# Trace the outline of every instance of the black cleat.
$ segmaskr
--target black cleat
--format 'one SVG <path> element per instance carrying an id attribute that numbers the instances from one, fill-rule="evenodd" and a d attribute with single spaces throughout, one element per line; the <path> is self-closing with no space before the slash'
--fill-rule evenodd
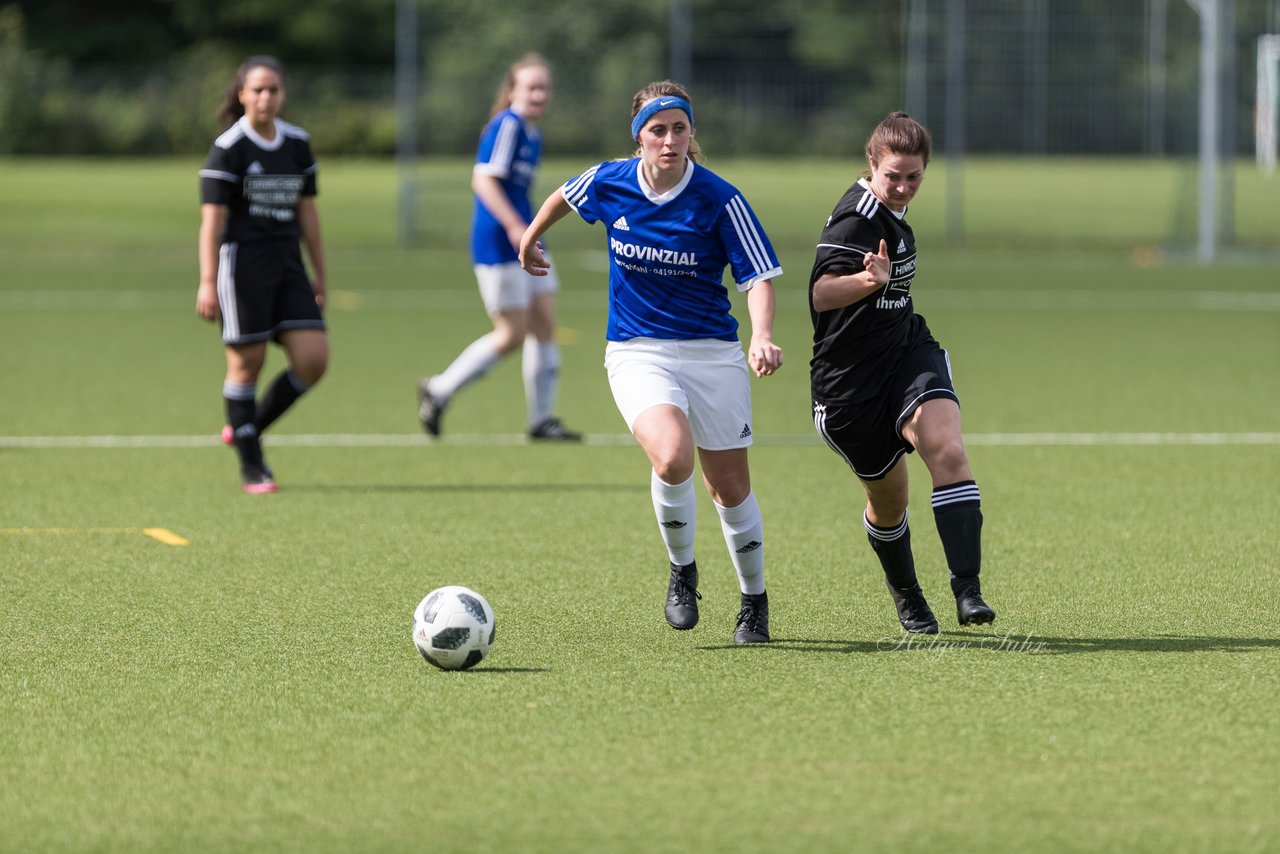
<path id="1" fill-rule="evenodd" d="M 901 626 L 906 632 L 922 634 L 938 634 L 939 625 L 926 600 L 918 584 L 906 590 L 898 588 L 886 581 L 895 605 Z"/>
<path id="2" fill-rule="evenodd" d="M 278 492 L 278 487 L 269 468 L 262 464 L 250 464 L 242 465 L 242 491 L 249 494 L 265 494 Z"/>
<path id="3" fill-rule="evenodd" d="M 996 612 L 980 596 L 980 586 L 977 579 L 965 579 L 959 583 L 953 583 L 953 589 L 956 598 L 957 616 L 960 626 L 989 624 L 995 621 Z"/>
<path id="4" fill-rule="evenodd" d="M 665 607 L 666 620 L 674 629 L 685 630 L 695 627 L 699 618 L 697 601 L 702 598 L 697 589 L 698 575 L 695 561 L 685 566 L 672 564 L 668 592 Z"/>
<path id="5" fill-rule="evenodd" d="M 760 643 L 770 643 L 768 603 L 767 593 L 755 594 L 741 594 L 742 607 L 738 615 L 734 636 L 734 642 L 739 644 Z"/>
<path id="6" fill-rule="evenodd" d="M 577 442 L 582 441 L 583 434 L 566 429 L 558 418 L 553 416 L 545 419 L 529 431 L 529 439 L 534 440 Z"/>
<path id="7" fill-rule="evenodd" d="M 419 419 L 425 431 L 433 437 L 439 437 L 441 433 L 441 426 L 440 422 L 446 405 L 438 400 L 428 391 L 428 385 L 430 378 L 425 378 L 418 383 L 419 413 Z"/>
<path id="8" fill-rule="evenodd" d="M 237 432 L 233 432 L 231 442 L 240 460 L 242 485 L 242 491 L 252 494 L 273 493 L 278 490 L 271 470 L 265 463 L 259 435 L 253 425 L 245 425 Z"/>

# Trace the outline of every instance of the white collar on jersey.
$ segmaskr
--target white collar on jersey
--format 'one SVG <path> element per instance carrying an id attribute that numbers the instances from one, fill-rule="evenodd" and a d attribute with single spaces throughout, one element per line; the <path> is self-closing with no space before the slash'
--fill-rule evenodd
<path id="1" fill-rule="evenodd" d="M 882 207 L 896 218 L 900 220 L 904 219 L 906 213 L 908 208 L 905 205 L 902 211 L 894 211 L 882 200 L 878 196 L 874 196 Z M 875 195 L 868 181 L 864 178 L 859 178 L 857 184 L 865 188 L 869 192 Z"/>
<path id="2" fill-rule="evenodd" d="M 680 182 L 669 190 L 660 194 L 654 191 L 648 184 L 644 177 L 643 170 L 643 158 L 638 158 L 636 177 L 638 185 L 648 200 L 657 205 L 661 205 L 671 201 L 677 197 L 691 181 L 696 165 L 692 160 L 686 159 L 686 169 Z"/>
<path id="3" fill-rule="evenodd" d="M 259 147 L 268 151 L 278 150 L 283 144 L 285 136 L 278 120 L 273 120 L 275 125 L 275 136 L 273 140 L 267 140 L 255 131 L 247 116 L 241 116 L 239 123 L 246 136 Z"/>

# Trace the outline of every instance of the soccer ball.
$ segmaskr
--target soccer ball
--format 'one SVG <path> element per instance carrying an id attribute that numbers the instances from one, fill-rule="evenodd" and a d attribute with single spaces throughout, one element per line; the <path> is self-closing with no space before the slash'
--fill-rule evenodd
<path id="1" fill-rule="evenodd" d="M 462 586 L 445 586 L 430 592 L 418 605 L 413 614 L 413 640 L 418 650 L 427 661 L 438 668 L 446 670 L 465 670 L 480 662 L 489 652 L 494 641 L 495 629 L 494 612 L 485 598 L 473 590 Z"/>

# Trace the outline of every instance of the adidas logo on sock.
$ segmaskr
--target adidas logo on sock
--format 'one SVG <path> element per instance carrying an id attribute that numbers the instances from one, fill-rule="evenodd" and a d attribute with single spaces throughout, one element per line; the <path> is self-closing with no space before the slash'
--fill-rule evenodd
<path id="1" fill-rule="evenodd" d="M 740 439 L 748 437 L 752 435 L 752 432 L 748 424 L 744 424 L 743 429 L 739 436 Z"/>
<path id="2" fill-rule="evenodd" d="M 670 529 L 680 529 L 686 527 L 688 524 L 678 520 L 669 520 L 660 522 L 662 527 Z"/>
<path id="3" fill-rule="evenodd" d="M 743 546 L 737 549 L 735 553 L 742 554 L 750 553 L 762 547 L 762 542 L 753 540 Z"/>
<path id="4" fill-rule="evenodd" d="M 905 240 L 900 238 L 900 240 L 896 251 L 900 253 L 906 251 Z"/>
<path id="5" fill-rule="evenodd" d="M 628 224 L 624 216 L 620 216 L 612 225 L 613 230 L 618 230 L 629 231 L 630 229 Z"/>

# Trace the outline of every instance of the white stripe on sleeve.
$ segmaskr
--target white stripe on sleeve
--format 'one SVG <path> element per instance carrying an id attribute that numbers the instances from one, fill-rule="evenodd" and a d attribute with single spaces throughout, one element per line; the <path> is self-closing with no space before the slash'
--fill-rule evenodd
<path id="1" fill-rule="evenodd" d="M 757 275 L 771 266 L 764 243 L 760 236 L 741 196 L 735 195 L 726 206 L 740 241 L 747 253 L 754 267 L 754 271 Z"/>
<path id="2" fill-rule="evenodd" d="M 515 152 L 515 145 L 519 128 L 519 120 L 513 116 L 507 115 L 501 122 L 495 143 L 488 162 L 488 167 L 485 172 L 496 177 L 504 178 L 509 175 Z"/>
<path id="3" fill-rule="evenodd" d="M 576 210 L 586 199 L 589 188 L 599 167 L 597 164 L 576 178 L 566 183 L 562 189 L 562 193 L 568 203 Z"/>

